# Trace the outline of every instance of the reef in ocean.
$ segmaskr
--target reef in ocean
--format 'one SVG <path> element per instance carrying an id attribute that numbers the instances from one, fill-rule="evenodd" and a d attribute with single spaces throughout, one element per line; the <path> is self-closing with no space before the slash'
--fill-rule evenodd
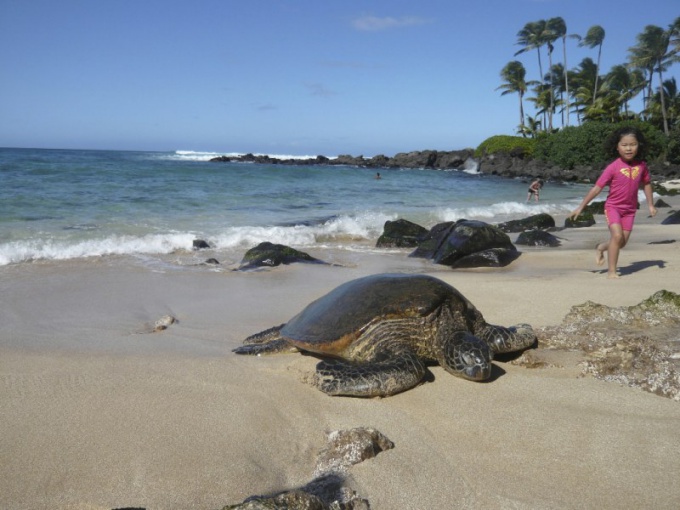
<path id="1" fill-rule="evenodd" d="M 606 381 L 614 381 L 675 400 L 680 402 L 680 295 L 662 289 L 636 305 L 627 307 L 610 307 L 589 301 L 573 307 L 565 317 L 561 324 L 538 329 L 539 347 L 551 349 L 577 350 L 585 354 L 581 366 L 584 373 Z"/>

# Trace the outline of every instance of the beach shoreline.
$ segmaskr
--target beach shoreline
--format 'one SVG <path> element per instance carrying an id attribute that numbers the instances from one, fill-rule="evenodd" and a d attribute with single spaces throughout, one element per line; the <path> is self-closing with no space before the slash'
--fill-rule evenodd
<path id="1" fill-rule="evenodd" d="M 563 244 L 558 248 L 520 248 L 523 256 L 505 268 L 456 270 L 407 257 L 408 250 L 357 254 L 338 251 L 331 254 L 338 266 L 293 265 L 246 273 L 205 267 L 151 266 L 120 257 L 38 262 L 0 267 L 0 282 L 4 289 L 0 318 L 1 419 L 4 431 L 0 440 L 0 506 L 4 508 L 110 509 L 114 508 L 217 509 L 250 496 L 301 487 L 313 478 L 314 460 L 327 431 L 363 426 L 376 428 L 396 444 L 394 448 L 350 469 L 346 483 L 376 509 L 407 508 L 674 508 L 680 496 L 676 481 L 680 471 L 680 403 L 636 389 L 582 375 L 576 360 L 565 356 L 560 365 L 534 369 L 496 361 L 496 377 L 488 383 L 464 382 L 433 366 L 434 380 L 385 400 L 329 397 L 303 382 L 318 360 L 297 354 L 245 359 L 230 353 L 246 336 L 286 321 L 312 300 L 350 279 L 382 272 L 429 273 L 457 287 L 491 322 L 508 326 L 525 321 L 537 328 L 559 324 L 571 307 L 589 300 L 609 306 L 632 306 L 661 289 L 680 293 L 680 236 L 676 226 L 660 224 L 669 209 L 660 209 L 656 218 L 648 218 L 641 209 L 629 244 L 620 254 L 622 278 L 608 281 L 605 270 L 595 265 L 594 245 L 608 235 L 601 216 L 594 227 L 556 231 Z M 151 332 L 154 321 L 168 314 L 179 320 L 162 332 Z M 680 205 L 678 197 L 662 197 L 676 210 Z"/>

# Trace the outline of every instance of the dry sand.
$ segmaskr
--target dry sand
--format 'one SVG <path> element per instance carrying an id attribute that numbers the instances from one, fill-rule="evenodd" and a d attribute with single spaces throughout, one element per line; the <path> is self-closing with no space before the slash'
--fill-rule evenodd
<path id="1" fill-rule="evenodd" d="M 523 256 L 506 268 L 455 271 L 406 257 L 406 252 L 381 255 L 335 254 L 348 267 L 292 266 L 248 273 L 194 269 L 160 268 L 113 259 L 0 267 L 0 509 L 106 509 L 126 507 L 153 509 L 218 509 L 251 496 L 299 487 L 312 480 L 316 453 L 324 445 L 326 431 L 363 426 L 376 428 L 395 443 L 395 448 L 351 468 L 347 483 L 375 509 L 561 509 L 680 508 L 680 403 L 632 388 L 581 376 L 575 360 L 565 355 L 560 367 L 533 369 L 498 362 L 494 381 L 479 384 L 459 379 L 434 366 L 434 380 L 404 393 L 381 400 L 328 397 L 301 380 L 314 370 L 316 359 L 297 354 L 255 358 L 239 357 L 230 352 L 245 336 L 285 321 L 313 300 L 346 280 L 383 271 L 428 272 L 453 284 L 480 309 L 488 321 L 505 325 L 528 321 L 536 327 L 559 324 L 571 306 L 590 300 L 611 306 L 633 305 L 662 288 L 680 293 L 680 227 L 659 225 L 669 210 L 663 208 L 654 220 L 640 213 L 630 243 L 621 254 L 622 279 L 611 281 L 595 262 L 594 244 L 608 235 L 601 218 L 595 227 L 558 232 L 564 240 L 561 248 L 523 248 Z M 180 321 L 161 333 L 148 333 L 155 320 L 169 313 Z M 647 243 L 675 239 L 673 244 Z M 666 199 L 677 208 L 680 200 Z"/>

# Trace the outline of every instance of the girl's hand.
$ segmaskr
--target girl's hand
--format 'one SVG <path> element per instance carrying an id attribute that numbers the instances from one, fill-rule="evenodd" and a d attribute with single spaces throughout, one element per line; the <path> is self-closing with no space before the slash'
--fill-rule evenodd
<path id="1" fill-rule="evenodd" d="M 656 216 L 657 212 L 657 211 L 656 207 L 652 206 L 650 206 L 649 209 L 651 217 L 652 217 Z"/>
<path id="2" fill-rule="evenodd" d="M 580 207 L 572 211 L 572 212 L 568 217 L 569 219 L 576 220 L 578 217 L 582 212 L 582 208 Z"/>

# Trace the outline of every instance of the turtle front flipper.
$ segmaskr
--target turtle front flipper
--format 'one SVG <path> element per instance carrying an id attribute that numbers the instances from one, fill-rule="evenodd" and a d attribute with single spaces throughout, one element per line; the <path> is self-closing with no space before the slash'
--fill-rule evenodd
<path id="1" fill-rule="evenodd" d="M 251 344 L 245 344 L 232 350 L 235 354 L 244 355 L 261 355 L 274 354 L 288 352 L 293 353 L 299 351 L 287 341 L 283 339 L 279 340 L 273 340 L 265 343 Z"/>
<path id="2" fill-rule="evenodd" d="M 489 325 L 481 331 L 476 331 L 477 335 L 487 343 L 494 353 L 503 353 L 516 352 L 531 347 L 535 344 L 537 337 L 531 325 L 527 324 L 518 324 L 509 328 L 493 325 Z"/>
<path id="3" fill-rule="evenodd" d="M 342 361 L 322 361 L 317 364 L 314 382 L 315 386 L 325 393 L 332 396 L 379 397 L 389 396 L 409 389 L 419 384 L 425 376 L 426 369 L 422 360 L 413 351 L 400 351 L 397 355 L 379 360 L 369 362 L 353 363 Z"/>
<path id="4" fill-rule="evenodd" d="M 299 351 L 280 335 L 280 331 L 284 324 L 270 328 L 266 330 L 248 337 L 243 341 L 244 345 L 232 350 L 233 353 L 244 355 L 255 355 L 274 354 L 284 352 L 297 352 Z"/>

